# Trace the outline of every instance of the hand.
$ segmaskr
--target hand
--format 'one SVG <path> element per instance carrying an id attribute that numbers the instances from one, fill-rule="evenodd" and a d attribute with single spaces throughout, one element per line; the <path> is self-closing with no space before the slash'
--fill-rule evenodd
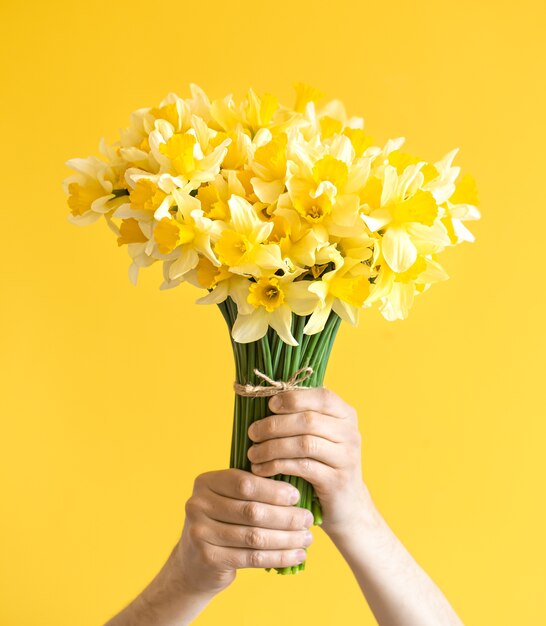
<path id="1" fill-rule="evenodd" d="M 238 568 L 277 568 L 295 565 L 306 559 L 304 548 L 312 543 L 312 535 L 308 529 L 314 523 L 311 513 L 305 509 L 293 506 L 299 499 L 299 491 L 286 483 L 255 476 L 249 472 L 234 468 L 204 473 L 196 478 L 192 495 L 186 504 L 186 519 L 181 538 L 177 548 L 177 558 L 184 582 L 184 588 L 200 593 L 219 592 L 233 582 Z"/>
<path id="2" fill-rule="evenodd" d="M 299 476 L 312 483 L 322 506 L 323 516 L 322 529 L 329 534 L 340 531 L 373 511 L 373 504 L 362 479 L 361 460 L 361 438 L 356 411 L 332 391 L 325 388 L 291 390 L 273 396 L 269 402 L 269 409 L 276 413 L 255 422 L 249 427 L 248 435 L 255 444 L 250 447 L 248 454 L 253 474 L 265 477 L 280 474 Z"/>

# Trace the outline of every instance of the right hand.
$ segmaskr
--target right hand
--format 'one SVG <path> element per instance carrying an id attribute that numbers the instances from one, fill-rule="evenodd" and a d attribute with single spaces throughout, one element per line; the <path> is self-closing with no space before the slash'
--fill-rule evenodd
<path id="1" fill-rule="evenodd" d="M 182 535 L 176 549 L 178 562 L 185 587 L 199 593 L 216 593 L 227 587 L 236 578 L 236 570 L 240 568 L 278 568 L 295 565 L 305 560 L 306 555 L 303 549 L 311 544 L 313 537 L 309 530 L 313 523 L 313 516 L 307 509 L 293 506 L 299 499 L 298 490 L 285 482 L 257 476 L 247 471 L 232 468 L 204 473 L 195 478 L 193 493 L 185 505 L 186 517 Z"/>

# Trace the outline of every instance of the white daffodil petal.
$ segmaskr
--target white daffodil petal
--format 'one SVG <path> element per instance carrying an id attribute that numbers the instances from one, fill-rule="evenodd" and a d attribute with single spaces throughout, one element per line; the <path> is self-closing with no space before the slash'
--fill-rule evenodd
<path id="1" fill-rule="evenodd" d="M 328 298 L 326 302 L 322 305 L 319 305 L 312 314 L 304 329 L 304 333 L 310 335 L 314 334 L 323 330 L 331 310 L 333 302 L 333 298 Z"/>
<path id="2" fill-rule="evenodd" d="M 398 178 L 396 168 L 389 164 L 385 166 L 383 184 L 380 203 L 382 207 L 386 205 L 395 195 Z"/>
<path id="3" fill-rule="evenodd" d="M 369 176 L 371 165 L 371 159 L 367 158 L 359 158 L 356 162 L 350 169 L 347 181 L 344 187 L 344 193 L 355 193 L 365 185 Z"/>
<path id="4" fill-rule="evenodd" d="M 181 277 L 195 267 L 196 267 L 199 261 L 199 257 L 196 251 L 191 246 L 182 246 L 180 256 L 171 264 L 169 272 L 169 278 L 176 279 Z"/>
<path id="5" fill-rule="evenodd" d="M 416 283 L 424 284 L 429 283 L 434 283 L 449 279 L 449 276 L 443 267 L 437 262 L 431 259 L 426 259 L 426 269 L 420 273 L 416 280 Z"/>
<path id="6" fill-rule="evenodd" d="M 390 210 L 385 208 L 382 208 L 375 210 L 369 215 L 361 214 L 362 219 L 371 232 L 375 232 L 379 230 L 391 222 L 392 218 Z"/>
<path id="7" fill-rule="evenodd" d="M 218 284 L 215 288 L 205 295 L 196 300 L 196 303 L 201 304 L 218 304 L 222 302 L 227 299 L 228 295 L 228 289 L 227 280 Z"/>
<path id="8" fill-rule="evenodd" d="M 266 181 L 254 176 L 250 181 L 256 195 L 261 202 L 272 204 L 277 201 L 279 196 L 284 190 L 285 184 L 283 180 Z"/>
<path id="9" fill-rule="evenodd" d="M 234 227 L 237 232 L 244 233 L 252 232 L 254 228 L 259 227 L 262 223 L 258 217 L 252 205 L 245 199 L 236 195 L 232 195 L 228 200 L 228 205 L 231 212 L 231 220 Z"/>
<path id="10" fill-rule="evenodd" d="M 415 246 L 421 254 L 428 254 L 442 251 L 445 247 L 450 245 L 451 243 L 446 227 L 441 221 L 437 220 L 431 227 L 417 222 L 407 224 L 405 228 Z"/>
<path id="11" fill-rule="evenodd" d="M 412 266 L 417 257 L 417 249 L 411 240 L 405 229 L 401 227 L 389 227 L 386 231 L 381 241 L 383 255 L 387 263 L 392 270 L 398 273 L 404 272 Z"/>
<path id="12" fill-rule="evenodd" d="M 346 227 L 353 227 L 354 224 L 359 214 L 359 197 L 356 195 L 348 195 L 338 196 L 332 211 L 331 218 L 338 225 Z"/>
<path id="13" fill-rule="evenodd" d="M 302 280 L 301 281 L 293 282 L 283 287 L 283 289 L 287 303 L 295 314 L 302 316 L 309 315 L 313 312 L 319 301 L 317 294 L 309 290 L 309 286 L 314 282 Z"/>
<path id="14" fill-rule="evenodd" d="M 343 320 L 349 323 L 354 326 L 356 326 L 358 322 L 359 312 L 359 308 L 355 306 L 341 300 L 336 299 L 332 306 L 333 311 Z"/>
<path id="15" fill-rule="evenodd" d="M 250 282 L 247 278 L 235 277 L 230 280 L 230 285 L 229 294 L 232 299 L 236 303 L 238 312 L 244 315 L 249 314 L 256 308 L 248 302 L 248 299 Z"/>
<path id="16" fill-rule="evenodd" d="M 414 301 L 415 289 L 412 283 L 404 284 L 406 283 L 395 282 L 392 289 L 381 310 L 381 312 L 387 320 L 392 321 L 399 319 L 403 320 L 407 318 L 410 309 Z"/>
<path id="17" fill-rule="evenodd" d="M 355 155 L 355 151 L 349 138 L 345 135 L 337 135 L 332 141 L 330 148 L 330 153 L 334 158 L 344 162 L 346 165 L 350 166 L 354 159 Z"/>
<path id="18" fill-rule="evenodd" d="M 475 241 L 475 237 L 467 227 L 459 220 L 453 218 L 452 222 L 453 228 L 458 242 L 466 241 L 471 243 Z"/>
<path id="19" fill-rule="evenodd" d="M 277 333 L 285 343 L 297 347 L 298 343 L 291 333 L 291 327 L 292 313 L 289 306 L 283 304 L 269 314 L 269 324 Z"/>
<path id="20" fill-rule="evenodd" d="M 267 333 L 268 325 L 268 315 L 263 307 L 258 307 L 251 313 L 247 315 L 243 315 L 239 313 L 232 329 L 232 336 L 235 341 L 239 343 L 247 343 L 259 340 Z"/>

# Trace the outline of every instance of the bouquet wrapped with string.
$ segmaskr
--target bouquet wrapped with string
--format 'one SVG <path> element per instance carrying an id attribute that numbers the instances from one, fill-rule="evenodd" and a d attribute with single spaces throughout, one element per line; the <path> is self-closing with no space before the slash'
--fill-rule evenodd
<path id="1" fill-rule="evenodd" d="M 239 103 L 231 95 L 211 101 L 202 89 L 191 83 L 189 99 L 170 93 L 158 106 L 138 109 L 131 114 L 130 123 L 113 145 L 101 139 L 99 147 L 102 157 L 75 158 L 66 162 L 75 173 L 63 180 L 73 224 L 86 225 L 103 218 L 130 255 L 129 277 L 136 285 L 139 269 L 162 262 L 164 290 L 187 282 L 204 291 L 198 303 L 217 304 L 229 328 L 236 370 L 234 415 L 230 467 L 250 470 L 248 426 L 267 414 L 267 397 L 290 387 L 321 386 L 332 345 L 341 320 L 356 325 L 361 309 L 376 305 L 387 320 L 405 319 L 416 297 L 447 276 L 437 257 L 444 249 L 474 239 L 464 222 L 480 218 L 474 180 L 453 164 L 458 147 L 433 163 L 402 150 L 405 137 L 394 138 L 379 147 L 365 129 L 363 117 L 349 117 L 342 102 L 335 99 L 320 104 L 324 95 L 306 84 L 297 84 L 294 106 L 282 106 L 272 94 L 258 95 L 251 89 Z M 301 493 L 299 505 L 312 511 L 316 524 L 321 524 L 321 508 L 311 485 L 299 477 L 279 475 L 272 477 L 295 485 Z M 280 573 L 297 573 L 304 564 L 276 570 Z"/>

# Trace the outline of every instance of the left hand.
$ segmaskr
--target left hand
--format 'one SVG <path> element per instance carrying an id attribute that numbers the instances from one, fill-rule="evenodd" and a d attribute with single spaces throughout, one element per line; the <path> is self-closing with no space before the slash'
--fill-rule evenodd
<path id="1" fill-rule="evenodd" d="M 313 485 L 321 504 L 323 515 L 322 529 L 328 534 L 340 530 L 365 514 L 366 509 L 372 507 L 370 496 L 362 478 L 361 457 L 361 438 L 356 411 L 331 390 L 324 388 L 290 390 L 273 396 L 269 401 L 269 407 L 275 414 L 256 421 L 249 427 L 248 436 L 255 444 L 250 447 L 248 455 L 253 473 L 265 477 L 282 474 L 302 477 Z"/>

